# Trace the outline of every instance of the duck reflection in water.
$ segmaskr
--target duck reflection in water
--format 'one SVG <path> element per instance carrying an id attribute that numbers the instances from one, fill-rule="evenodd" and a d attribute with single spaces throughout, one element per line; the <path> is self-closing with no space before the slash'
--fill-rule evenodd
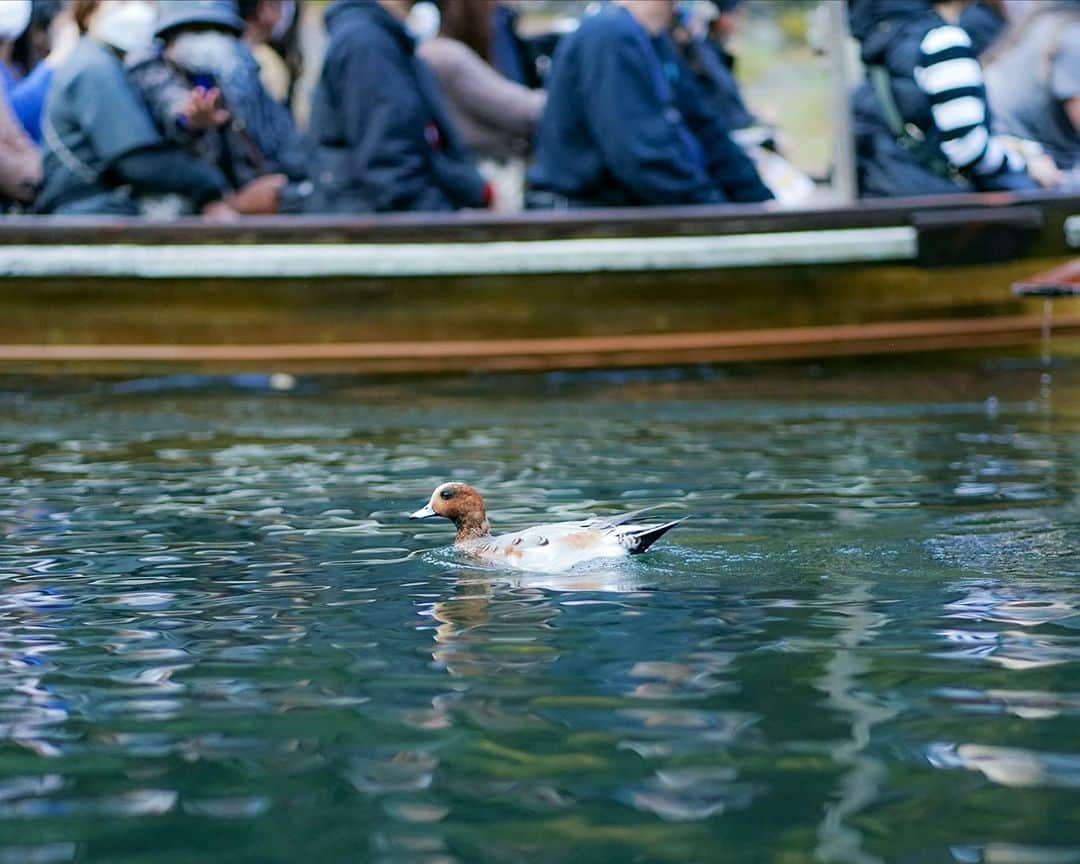
<path id="1" fill-rule="evenodd" d="M 535 672 L 558 659 L 558 653 L 551 644 L 553 623 L 560 613 L 559 607 L 538 587 L 524 587 L 493 581 L 484 572 L 462 571 L 458 576 L 452 597 L 434 602 L 427 613 L 436 621 L 432 658 L 454 677 L 478 677 Z"/>
<path id="2" fill-rule="evenodd" d="M 625 595 L 640 592 L 645 587 L 640 574 L 617 566 L 602 566 L 578 573 L 557 574 L 493 571 L 478 568 L 457 570 L 454 594 L 447 599 L 436 601 L 424 612 L 436 621 L 434 659 L 445 666 L 450 675 L 495 674 L 510 670 L 520 671 L 545 666 L 559 658 L 554 649 L 545 650 L 543 643 L 550 640 L 554 621 L 560 614 L 558 594 L 582 592 Z M 517 651 L 508 650 L 510 644 L 519 646 Z"/>

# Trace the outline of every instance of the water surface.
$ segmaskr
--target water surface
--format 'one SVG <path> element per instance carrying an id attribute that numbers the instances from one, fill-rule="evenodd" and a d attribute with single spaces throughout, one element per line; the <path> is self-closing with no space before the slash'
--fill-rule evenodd
<path id="1" fill-rule="evenodd" d="M 0 862 L 504 862 L 535 861 L 1080 862 L 1080 553 L 1080 369 L 1061 367 L 1046 388 L 1036 367 L 961 359 L 946 365 L 840 365 L 386 382 L 303 379 L 208 379 L 0 380 Z M 474 482 L 487 496 L 496 528 L 669 502 L 693 518 L 642 557 L 555 577 L 470 567 L 449 552 L 450 525 L 405 519 L 446 478 Z"/>

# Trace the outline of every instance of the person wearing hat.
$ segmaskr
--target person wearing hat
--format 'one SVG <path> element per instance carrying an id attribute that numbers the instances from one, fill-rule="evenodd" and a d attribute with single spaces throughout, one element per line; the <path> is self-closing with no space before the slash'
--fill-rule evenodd
<path id="1" fill-rule="evenodd" d="M 931 195 L 975 191 L 1020 191 L 1040 188 L 1029 174 L 1024 160 L 1008 149 L 995 134 L 981 66 L 975 54 L 971 37 L 958 23 L 969 0 L 852 0 L 848 10 L 851 32 L 860 43 L 861 58 L 867 70 L 867 80 L 856 89 L 852 97 L 857 171 L 860 193 L 865 196 Z"/>
<path id="2" fill-rule="evenodd" d="M 224 175 L 164 141 L 140 98 L 123 70 L 123 56 L 148 41 L 154 14 L 142 0 L 73 0 L 73 15 L 82 35 L 68 59 L 57 69 L 42 122 L 45 147 L 43 162 L 44 180 L 35 205 L 37 212 L 48 214 L 137 216 L 143 198 L 171 193 L 186 197 L 196 212 L 225 220 L 250 209 L 259 197 L 257 188 L 232 195 Z"/>
<path id="3" fill-rule="evenodd" d="M 246 26 L 232 0 L 166 0 L 159 5 L 153 47 L 128 62 L 128 73 L 151 110 L 162 136 L 223 172 L 234 188 L 268 175 L 283 174 L 293 186 L 282 185 L 282 198 L 273 209 L 299 210 L 309 163 L 299 132 L 287 108 L 269 95 L 261 83 L 258 64 L 241 37 Z"/>
<path id="4" fill-rule="evenodd" d="M 708 109 L 698 85 L 667 34 L 675 12 L 674 0 L 617 0 L 588 15 L 558 50 L 548 84 L 548 101 L 539 128 L 527 202 L 532 207 L 558 207 L 709 204 L 725 202 L 757 202 L 772 199 L 750 160 L 730 138 L 722 119 Z"/>
<path id="5" fill-rule="evenodd" d="M 415 53 L 415 40 L 404 24 L 411 6 L 410 0 L 336 0 L 324 17 L 330 38 L 319 83 L 312 100 L 310 133 L 318 147 L 316 182 L 317 209 L 329 212 L 411 211 L 437 211 L 487 207 L 493 195 L 477 169 L 473 156 L 453 122 L 433 72 Z"/>

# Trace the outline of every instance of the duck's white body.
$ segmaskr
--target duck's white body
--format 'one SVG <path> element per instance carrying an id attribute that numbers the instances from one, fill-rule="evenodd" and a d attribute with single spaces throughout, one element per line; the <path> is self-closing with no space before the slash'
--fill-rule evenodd
<path id="1" fill-rule="evenodd" d="M 457 545 L 460 550 L 481 559 L 530 571 L 561 572 L 593 559 L 626 557 L 636 551 L 642 533 L 654 531 L 661 526 L 626 523 L 622 524 L 599 518 L 581 521 L 554 523 L 536 526 L 521 531 L 468 541 Z M 672 522 L 665 526 L 665 530 L 677 523 Z"/>
<path id="2" fill-rule="evenodd" d="M 538 525 L 521 531 L 497 535 L 490 534 L 483 501 L 475 490 L 463 484 L 447 483 L 437 488 L 426 506 L 412 514 L 412 518 L 443 516 L 454 521 L 458 528 L 455 548 L 488 563 L 536 572 L 563 572 L 587 561 L 622 557 L 643 552 L 654 542 L 683 519 L 663 523 L 645 524 L 633 521 L 643 510 L 610 517 L 594 517 L 583 520 Z"/>

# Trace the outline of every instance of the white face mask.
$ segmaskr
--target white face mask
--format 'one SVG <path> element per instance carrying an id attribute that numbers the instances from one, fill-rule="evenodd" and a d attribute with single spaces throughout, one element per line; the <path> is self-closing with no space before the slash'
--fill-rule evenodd
<path id="1" fill-rule="evenodd" d="M 92 19 L 89 32 L 102 42 L 126 54 L 147 48 L 152 42 L 156 14 L 151 5 L 143 0 L 119 0 L 119 2 L 106 3 Z"/>
<path id="2" fill-rule="evenodd" d="M 190 73 L 199 73 L 225 75 L 232 71 L 237 62 L 237 38 L 219 31 L 184 32 L 174 39 L 167 51 L 168 57 L 175 63 Z"/>
<path id="3" fill-rule="evenodd" d="M 441 24 L 441 15 L 439 9 L 434 3 L 424 0 L 415 4 L 411 9 L 405 23 L 408 30 L 420 43 L 438 35 Z"/>

